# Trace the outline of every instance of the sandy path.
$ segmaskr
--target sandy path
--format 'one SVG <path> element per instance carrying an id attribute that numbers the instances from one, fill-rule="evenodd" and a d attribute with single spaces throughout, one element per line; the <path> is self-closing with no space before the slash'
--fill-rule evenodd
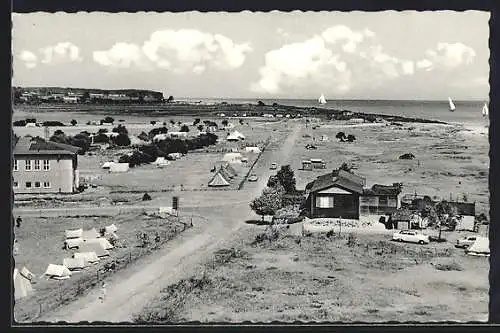
<path id="1" fill-rule="evenodd" d="M 213 252 L 227 241 L 233 241 L 235 233 L 243 228 L 251 228 L 255 227 L 242 222 L 255 216 L 249 207 L 249 203 L 252 198 L 258 195 L 265 186 L 270 175 L 275 172 L 267 169 L 265 165 L 257 183 L 245 186 L 247 201 L 239 203 L 233 201 L 230 210 L 226 207 L 223 212 L 219 207 L 183 208 L 184 214 L 195 213 L 205 216 L 205 221 L 197 221 L 194 227 L 185 232 L 162 249 L 140 260 L 129 268 L 118 272 L 111 277 L 107 283 L 107 294 L 106 299 L 102 304 L 98 297 L 100 293 L 99 288 L 63 307 L 54 313 L 43 316 L 40 320 L 52 322 L 56 321 L 77 322 L 82 321 L 129 322 L 134 314 L 138 312 L 166 286 L 174 283 L 179 280 L 200 272 L 201 264 L 212 256 Z M 297 125 L 290 134 L 280 149 L 272 155 L 273 162 L 283 164 L 288 162 L 294 144 L 300 133 L 301 126 Z M 241 195 L 236 195 L 237 202 L 241 200 Z M 215 195 L 207 191 L 208 196 Z"/>

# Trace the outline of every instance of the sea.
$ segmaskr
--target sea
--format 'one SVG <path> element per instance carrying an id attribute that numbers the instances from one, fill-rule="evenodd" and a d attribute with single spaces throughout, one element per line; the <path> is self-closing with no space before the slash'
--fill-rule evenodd
<path id="1" fill-rule="evenodd" d="M 221 99 L 188 98 L 180 100 L 188 102 L 217 103 L 226 102 L 229 104 L 256 104 L 259 100 L 268 105 L 276 104 L 301 107 L 316 107 L 338 109 L 367 113 L 394 115 L 437 120 L 455 124 L 461 124 L 467 127 L 471 128 L 486 127 L 489 123 L 489 119 L 482 116 L 482 109 L 485 101 L 476 100 L 472 101 L 454 101 L 456 108 L 453 112 L 449 110 L 448 100 L 438 101 L 384 100 L 335 100 L 327 101 L 327 104 L 320 106 L 317 100 L 297 99 Z"/>

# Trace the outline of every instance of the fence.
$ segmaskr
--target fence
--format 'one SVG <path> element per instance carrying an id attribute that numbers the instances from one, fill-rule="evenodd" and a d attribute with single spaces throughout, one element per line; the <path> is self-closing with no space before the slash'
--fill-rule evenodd
<path id="1" fill-rule="evenodd" d="M 259 160 L 269 144 L 270 138 L 268 138 L 265 142 L 263 147 L 255 160 L 250 167 L 247 173 L 244 177 L 240 183 L 238 187 L 238 190 L 241 190 L 243 188 L 245 181 L 247 181 L 248 178 L 252 172 L 254 167 Z"/>
<path id="2" fill-rule="evenodd" d="M 140 246 L 142 241 L 137 236 L 137 241 L 139 245 L 135 244 L 130 246 L 130 250 L 119 256 L 110 255 L 107 259 L 101 261 L 96 265 L 82 270 L 87 273 L 73 274 L 71 278 L 66 280 L 53 281 L 58 285 L 47 293 L 32 295 L 26 304 L 22 304 L 22 311 L 16 318 L 17 321 L 35 321 L 44 314 L 54 310 L 60 306 L 68 303 L 83 295 L 115 272 L 127 267 L 131 263 L 140 258 L 151 253 L 155 250 L 159 249 L 162 245 L 173 239 L 180 233 L 192 227 L 192 216 L 178 217 L 176 223 L 182 224 L 182 226 L 176 226 L 173 231 L 161 231 L 159 243 L 154 240 L 154 236 L 149 238 L 153 241 L 144 247 Z M 117 243 L 116 248 L 124 247 Z M 108 268 L 112 264 L 112 269 Z"/>

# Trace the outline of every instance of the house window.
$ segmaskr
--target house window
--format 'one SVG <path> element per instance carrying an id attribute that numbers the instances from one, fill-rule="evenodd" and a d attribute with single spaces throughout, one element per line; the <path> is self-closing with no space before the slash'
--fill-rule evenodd
<path id="1" fill-rule="evenodd" d="M 25 160 L 25 170 L 27 171 L 31 171 L 32 167 L 31 169 L 31 160 Z"/>
<path id="2" fill-rule="evenodd" d="M 47 171 L 48 170 L 50 169 L 50 160 L 44 160 L 43 163 L 43 170 Z"/>
<path id="3" fill-rule="evenodd" d="M 18 171 L 18 161 L 16 158 L 14 161 L 13 169 L 14 171 Z"/>
<path id="4" fill-rule="evenodd" d="M 13 184 L 13 188 L 19 188 L 19 185 L 17 181 L 14 181 Z"/>
<path id="5" fill-rule="evenodd" d="M 40 167 L 40 160 L 34 160 L 34 170 L 38 170 L 42 169 Z"/>
<path id="6" fill-rule="evenodd" d="M 40 182 L 36 181 L 38 182 L 35 182 L 34 186 L 35 184 L 35 188 L 40 188 L 41 186 Z"/>
<path id="7" fill-rule="evenodd" d="M 30 182 L 26 182 L 25 185 L 26 188 L 31 188 L 32 187 L 32 183 Z"/>
<path id="8" fill-rule="evenodd" d="M 380 196 L 379 199 L 379 206 L 387 206 L 388 200 L 387 201 L 387 196 Z"/>
<path id="9" fill-rule="evenodd" d="M 334 206 L 334 198 L 332 197 L 325 197 L 319 196 L 321 197 L 316 197 L 316 207 L 319 208 L 333 208 Z"/>
<path id="10" fill-rule="evenodd" d="M 43 185 L 44 188 L 50 188 L 50 182 L 44 182 Z"/>

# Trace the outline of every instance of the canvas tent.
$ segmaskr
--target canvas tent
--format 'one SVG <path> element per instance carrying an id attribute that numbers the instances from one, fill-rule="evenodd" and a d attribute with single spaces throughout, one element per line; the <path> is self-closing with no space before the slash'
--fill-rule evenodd
<path id="1" fill-rule="evenodd" d="M 71 271 L 80 270 L 86 267 L 87 265 L 86 261 L 84 257 L 79 257 L 77 258 L 64 258 L 63 261 L 63 266 L 65 266 Z"/>
<path id="2" fill-rule="evenodd" d="M 222 160 L 223 162 L 234 163 L 241 163 L 241 159 L 242 157 L 241 153 L 227 153 L 223 156 Z"/>
<path id="3" fill-rule="evenodd" d="M 66 239 L 65 242 L 66 247 L 69 249 L 77 248 L 78 247 L 84 243 L 84 239 L 82 238 L 72 238 L 70 239 Z"/>
<path id="4" fill-rule="evenodd" d="M 129 163 L 114 163 L 110 166 L 109 171 L 112 172 L 118 173 L 121 172 L 127 172 L 129 169 Z"/>
<path id="5" fill-rule="evenodd" d="M 113 223 L 112 225 L 106 226 L 105 229 L 106 232 L 113 232 L 113 233 L 117 231 L 118 229 Z"/>
<path id="6" fill-rule="evenodd" d="M 175 160 L 183 156 L 182 155 L 181 153 L 169 153 L 167 156 L 170 158 Z"/>
<path id="7" fill-rule="evenodd" d="M 231 141 L 235 141 L 244 140 L 245 138 L 245 136 L 237 131 L 233 131 L 235 132 L 230 133 L 226 139 L 226 140 Z"/>
<path id="8" fill-rule="evenodd" d="M 490 252 L 489 243 L 489 239 L 485 237 L 477 237 L 475 242 L 468 248 L 466 252 L 470 255 L 481 256 L 489 256 Z"/>
<path id="9" fill-rule="evenodd" d="M 84 259 L 86 263 L 97 263 L 99 260 L 99 258 L 95 252 L 77 252 L 79 253 L 74 253 L 73 258 L 76 259 L 81 260 L 79 259 Z"/>
<path id="10" fill-rule="evenodd" d="M 153 164 L 158 166 L 159 167 L 166 166 L 170 164 L 170 162 L 163 157 L 158 157 L 153 163 Z"/>
<path id="11" fill-rule="evenodd" d="M 20 272 L 16 267 L 14 270 L 13 276 L 14 290 L 14 295 L 16 300 L 25 297 L 29 295 L 33 290 L 31 283 L 31 280 L 33 276 L 24 266 Z"/>
<path id="12" fill-rule="evenodd" d="M 103 249 L 108 250 L 114 248 L 114 246 L 105 238 L 95 238 L 93 239 L 86 239 L 84 244 L 99 244 Z"/>
<path id="13" fill-rule="evenodd" d="M 93 229 L 85 230 L 82 233 L 81 239 L 82 237 L 84 240 L 98 238 L 100 237 L 100 235 L 95 228 L 91 228 Z"/>
<path id="14" fill-rule="evenodd" d="M 111 161 L 107 161 L 109 162 L 105 162 L 102 166 L 103 169 L 110 169 L 110 167 L 115 163 Z"/>
<path id="15" fill-rule="evenodd" d="M 82 238 L 83 229 L 81 227 L 80 229 L 72 230 L 65 230 L 65 235 L 66 239 Z"/>
<path id="16" fill-rule="evenodd" d="M 222 174 L 219 170 L 210 181 L 208 184 L 209 187 L 218 187 L 229 186 L 230 184 L 230 183 Z"/>
<path id="17" fill-rule="evenodd" d="M 102 257 L 109 256 L 109 251 L 104 248 L 100 243 L 84 243 L 79 247 L 79 251 L 77 251 L 81 253 L 86 252 L 95 252 L 98 257 Z"/>
<path id="18" fill-rule="evenodd" d="M 63 265 L 61 265 L 49 264 L 44 275 L 48 276 L 50 278 L 61 280 L 70 278 L 71 274 L 71 273 L 67 267 Z"/>

